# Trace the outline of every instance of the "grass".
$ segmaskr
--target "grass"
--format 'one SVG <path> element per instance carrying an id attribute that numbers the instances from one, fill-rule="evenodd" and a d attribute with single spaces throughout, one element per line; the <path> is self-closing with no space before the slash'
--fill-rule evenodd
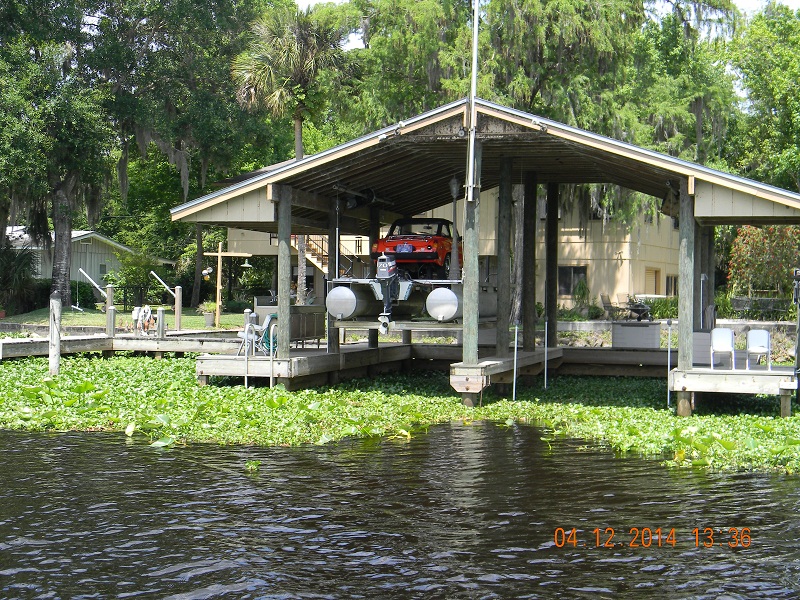
<path id="1" fill-rule="evenodd" d="M 776 471 L 795 474 L 800 468 L 800 417 L 779 419 L 777 398 L 732 397 L 701 403 L 692 418 L 679 418 L 666 405 L 666 388 L 664 380 L 612 378 L 551 378 L 549 388 L 519 386 L 516 403 L 486 392 L 478 408 L 466 408 L 450 387 L 447 374 L 438 372 L 350 381 L 335 387 L 288 392 L 281 387 L 244 388 L 238 381 L 199 387 L 195 379 L 194 362 L 191 358 L 155 360 L 147 357 L 119 356 L 109 359 L 82 356 L 63 358 L 61 375 L 50 379 L 45 358 L 4 361 L 0 373 L 0 428 L 40 431 L 101 430 L 124 432 L 135 440 L 161 447 L 200 442 L 271 445 L 323 444 L 351 436 L 407 439 L 437 422 L 489 420 L 508 427 L 529 423 L 545 427 L 544 440 L 564 435 L 600 442 L 620 453 L 652 457 L 669 466 L 724 470 Z"/>
<path id="2" fill-rule="evenodd" d="M 85 309 L 81 312 L 72 309 L 62 311 L 62 326 L 87 326 L 106 327 L 106 313 L 95 309 Z M 40 325 L 49 325 L 49 307 L 34 311 L 6 318 L 1 322 Z M 195 312 L 194 309 L 186 308 L 182 314 L 181 325 L 182 329 L 207 329 L 204 316 Z M 220 318 L 220 329 L 233 329 L 243 327 L 244 317 L 242 313 L 228 313 L 222 312 Z M 117 327 L 128 327 L 131 322 L 131 311 L 122 312 L 120 309 L 117 313 Z M 165 313 L 167 328 L 174 330 L 175 322 L 175 317 L 173 309 L 167 309 Z M 155 316 L 158 307 L 153 306 L 152 311 Z"/>

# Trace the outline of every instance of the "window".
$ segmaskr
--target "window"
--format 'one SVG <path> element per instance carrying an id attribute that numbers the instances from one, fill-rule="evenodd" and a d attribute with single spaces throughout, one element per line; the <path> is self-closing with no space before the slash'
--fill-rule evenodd
<path id="1" fill-rule="evenodd" d="M 572 296 L 578 282 L 582 280 L 585 282 L 587 278 L 587 266 L 558 266 L 558 294 L 561 296 Z"/>
<path id="2" fill-rule="evenodd" d="M 107 265 L 105 264 L 100 264 L 99 267 L 99 273 L 101 276 L 105 276 L 107 273 Z"/>
<path id="3" fill-rule="evenodd" d="M 677 296 L 678 292 L 678 275 L 666 275 L 666 296 Z"/>
<path id="4" fill-rule="evenodd" d="M 644 294 L 660 295 L 660 270 L 652 268 L 645 268 L 645 285 Z"/>

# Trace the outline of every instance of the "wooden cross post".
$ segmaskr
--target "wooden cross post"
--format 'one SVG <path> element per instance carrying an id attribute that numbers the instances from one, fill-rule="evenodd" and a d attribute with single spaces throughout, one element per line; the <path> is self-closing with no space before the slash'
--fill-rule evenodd
<path id="1" fill-rule="evenodd" d="M 216 301 L 215 323 L 215 327 L 219 329 L 221 308 L 222 280 L 222 257 L 240 257 L 249 258 L 253 256 L 250 253 L 222 251 L 222 242 L 219 243 L 217 252 L 204 252 L 204 256 L 216 256 L 218 260 L 217 263 Z"/>

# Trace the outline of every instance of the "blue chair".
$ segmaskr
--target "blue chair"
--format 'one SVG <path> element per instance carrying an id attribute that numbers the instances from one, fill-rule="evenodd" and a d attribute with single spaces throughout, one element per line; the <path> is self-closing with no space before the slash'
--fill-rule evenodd
<path id="1" fill-rule="evenodd" d="M 272 330 L 272 326 L 276 321 L 277 315 L 271 313 L 266 316 L 264 325 L 251 324 L 243 331 L 236 334 L 242 341 L 236 355 L 242 355 L 242 350 L 249 347 L 253 347 L 253 354 L 260 352 L 265 356 L 269 356 L 275 353 L 277 346 L 277 330 Z"/>

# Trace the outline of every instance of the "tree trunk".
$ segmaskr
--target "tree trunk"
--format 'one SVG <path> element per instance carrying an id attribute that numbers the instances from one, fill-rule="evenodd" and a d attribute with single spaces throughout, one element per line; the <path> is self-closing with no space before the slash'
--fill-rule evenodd
<path id="1" fill-rule="evenodd" d="M 5 246 L 7 242 L 6 229 L 7 225 L 10 225 L 9 221 L 10 207 L 10 202 L 7 196 L 0 200 L 0 247 Z"/>
<path id="2" fill-rule="evenodd" d="M 306 236 L 301 235 L 297 237 L 298 253 L 298 269 L 296 305 L 304 305 L 306 296 Z"/>
<path id="3" fill-rule="evenodd" d="M 51 292 L 59 292 L 63 306 L 68 307 L 72 305 L 70 284 L 71 252 L 72 214 L 70 198 L 76 182 L 74 178 L 68 178 L 55 186 L 52 201 L 52 216 L 55 235 Z"/>
<path id="4" fill-rule="evenodd" d="M 190 306 L 196 308 L 200 302 L 200 295 L 202 282 L 203 256 L 203 242 L 202 225 L 197 222 L 195 231 L 196 241 L 196 250 L 195 273 Z"/>
<path id="5" fill-rule="evenodd" d="M 294 120 L 295 151 L 296 160 L 301 160 L 304 156 L 303 146 L 302 127 L 303 121 L 302 116 L 298 115 L 294 115 Z"/>

